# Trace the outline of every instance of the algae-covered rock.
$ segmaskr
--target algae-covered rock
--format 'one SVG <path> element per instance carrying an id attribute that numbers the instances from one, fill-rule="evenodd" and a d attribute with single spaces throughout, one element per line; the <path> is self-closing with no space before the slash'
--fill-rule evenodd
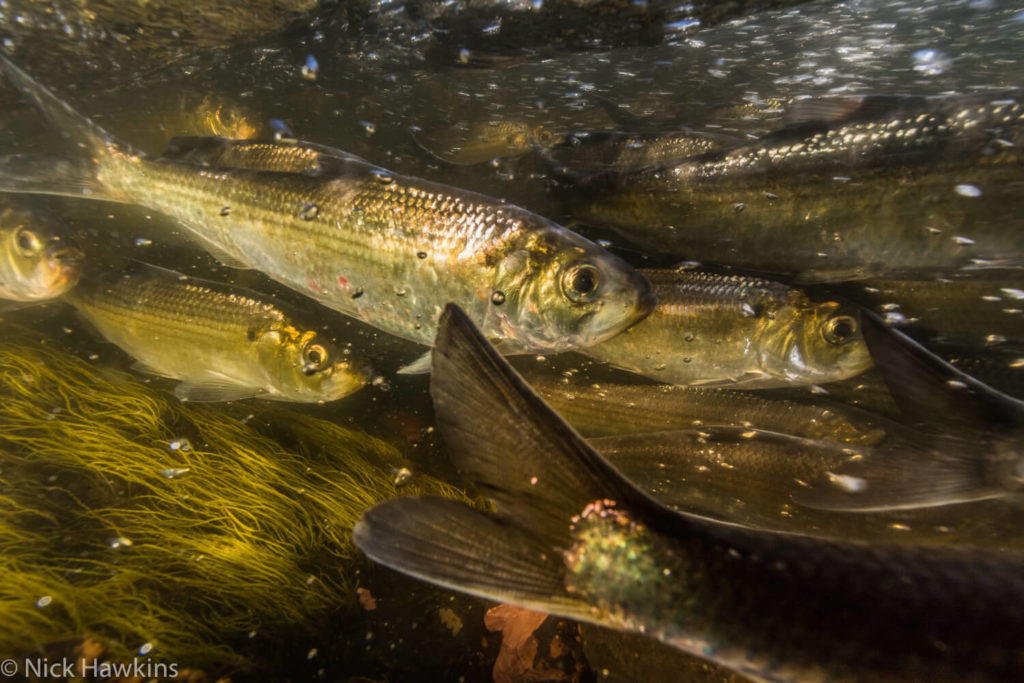
<path id="1" fill-rule="evenodd" d="M 0 655 L 39 651 L 42 645 L 89 635 L 102 643 L 113 657 L 127 657 L 141 651 L 192 667 L 245 667 L 246 657 L 233 646 L 255 630 L 265 636 L 292 631 L 356 598 L 351 578 L 357 555 L 348 536 L 362 510 L 401 493 L 462 494 L 425 475 L 408 476 L 407 464 L 394 448 L 364 433 L 278 407 L 242 406 L 256 412 L 240 419 L 221 407 L 188 404 L 119 373 L 100 370 L 47 344 L 29 345 L 0 341 L 0 576 Z"/>

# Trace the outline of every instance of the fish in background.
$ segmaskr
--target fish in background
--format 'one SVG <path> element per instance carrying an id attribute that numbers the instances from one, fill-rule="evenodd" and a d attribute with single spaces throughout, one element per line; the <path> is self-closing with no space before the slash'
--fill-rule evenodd
<path id="1" fill-rule="evenodd" d="M 374 561 L 415 577 L 470 594 L 628 631 L 635 631 L 759 680 L 1009 680 L 1024 674 L 1024 648 L 1019 637 L 1024 620 L 1024 554 L 848 542 L 752 530 L 671 511 L 652 500 L 619 474 L 538 398 L 454 305 L 445 310 L 436 342 L 431 387 L 439 428 L 457 467 L 495 504 L 492 513 L 435 497 L 397 499 L 368 510 L 353 530 L 354 543 Z"/>
<path id="2" fill-rule="evenodd" d="M 781 397 L 770 391 L 725 390 L 683 386 L 631 384 L 603 381 L 596 383 L 563 377 L 556 379 L 531 372 L 525 377 L 533 389 L 565 420 L 586 437 L 599 437 L 671 430 L 698 429 L 706 425 L 732 426 L 762 430 L 846 444 L 871 446 L 885 438 L 891 421 L 865 410 L 805 392 Z"/>
<path id="3" fill-rule="evenodd" d="M 496 158 L 518 156 L 536 149 L 545 149 L 559 142 L 563 135 L 545 126 L 518 119 L 506 119 L 475 122 L 460 122 L 439 130 L 413 133 L 415 143 L 431 155 L 447 163 L 462 165 L 470 165 L 490 161 Z"/>
<path id="4" fill-rule="evenodd" d="M 178 380 L 173 393 L 185 401 L 225 401 L 256 397 L 280 401 L 317 402 L 335 401 L 358 390 L 373 378 L 371 369 L 355 352 L 339 348 L 306 317 L 261 294 L 241 288 L 190 277 L 158 267 L 135 262 L 126 273 L 100 273 L 88 276 L 64 297 L 100 335 L 136 359 L 134 370 Z"/>
<path id="5" fill-rule="evenodd" d="M 82 253 L 69 236 L 70 230 L 57 216 L 41 208 L 13 198 L 0 198 L 0 300 L 27 303 L 51 300 L 66 292 L 78 281 L 81 271 Z"/>
<path id="6" fill-rule="evenodd" d="M 798 498 L 802 504 L 829 510 L 867 511 L 918 508 L 994 498 L 1020 499 L 1024 488 L 1024 401 L 1005 395 L 962 372 L 870 314 L 863 317 L 865 339 L 904 421 L 920 433 L 920 441 L 942 439 L 945 446 L 907 450 L 884 457 L 868 457 L 847 462 L 831 470 L 834 477 L 850 485 L 838 487 L 811 487 Z"/>
<path id="7" fill-rule="evenodd" d="M 559 143 L 536 149 L 549 165 L 555 166 L 555 175 L 573 175 L 632 169 L 658 163 L 676 161 L 719 149 L 735 147 L 741 143 L 740 139 L 728 135 L 685 130 L 665 133 L 585 132 L 568 134 Z"/>
<path id="8" fill-rule="evenodd" d="M 818 384 L 852 377 L 871 367 L 871 358 L 861 335 L 856 311 L 833 301 L 813 303 L 803 291 L 774 282 L 755 278 L 669 270 L 641 270 L 653 284 L 659 303 L 652 315 L 614 338 L 583 350 L 586 355 L 665 383 L 757 389 L 806 384 Z"/>
<path id="9" fill-rule="evenodd" d="M 842 285 L 837 288 L 845 298 L 865 306 L 930 347 L 934 343 L 951 344 L 999 349 L 1024 347 L 1024 274 L 1020 271 L 978 270 L 952 277 L 921 277 L 913 279 L 877 278 Z"/>
<path id="10" fill-rule="evenodd" d="M 572 214 L 582 223 L 614 229 L 641 246 L 693 260 L 720 263 L 768 273 L 780 273 L 815 281 L 895 275 L 925 269 L 952 272 L 958 269 L 1024 265 L 1024 237 L 1017 227 L 1022 205 L 1017 185 L 1024 176 L 1020 147 L 1024 142 L 1024 108 L 1020 90 L 994 93 L 930 98 L 889 96 L 808 100 L 788 116 L 791 126 L 752 142 L 678 161 L 578 177 L 567 183 Z"/>
<path id="11" fill-rule="evenodd" d="M 154 159 L 125 145 L 77 113 L 7 60 L 0 59 L 4 74 L 85 154 L 74 160 L 20 156 L 0 157 L 0 191 L 64 195 L 138 204 L 175 218 L 191 238 L 227 266 L 254 269 L 325 305 L 397 336 L 428 345 L 433 342 L 437 316 L 447 301 L 461 302 L 490 337 L 501 340 L 503 352 L 563 351 L 601 342 L 646 316 L 657 303 L 649 283 L 628 264 L 571 231 L 537 215 L 489 197 L 393 173 L 336 149 L 299 142 L 280 142 L 281 155 L 268 156 L 249 141 L 187 138 L 171 143 L 169 154 Z M 282 170 L 282 157 L 293 164 Z M 409 369 L 427 366 L 424 360 Z"/>

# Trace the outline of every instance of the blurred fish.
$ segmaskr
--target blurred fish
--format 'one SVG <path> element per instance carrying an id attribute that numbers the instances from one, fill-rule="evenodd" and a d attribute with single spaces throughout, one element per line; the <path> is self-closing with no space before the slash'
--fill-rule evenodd
<path id="1" fill-rule="evenodd" d="M 18 302 L 36 302 L 56 298 L 75 285 L 79 278 L 82 255 L 78 248 L 68 236 L 69 228 L 52 213 L 12 199 L 0 199 L 0 299 Z"/>
<path id="2" fill-rule="evenodd" d="M 803 536 L 756 531 L 667 510 L 628 482 L 534 394 L 454 305 L 441 321 L 431 385 L 439 428 L 458 467 L 495 503 L 492 513 L 435 497 L 407 498 L 387 502 L 366 512 L 352 533 L 356 545 L 373 560 L 413 576 L 457 590 L 571 618 L 639 632 L 759 680 L 784 681 L 833 680 L 1009 680 L 1024 674 L 1024 649 L 1018 636 L 1024 625 L 1024 556 L 1013 553 L 830 541 Z"/>
<path id="3" fill-rule="evenodd" d="M 802 291 L 769 281 L 747 277 L 667 270 L 642 271 L 653 284 L 660 304 L 647 319 L 614 338 L 583 351 L 590 356 L 668 384 L 764 388 L 801 384 L 815 384 L 851 377 L 871 367 L 871 360 L 860 332 L 856 312 L 832 302 L 812 303 Z"/>
<path id="4" fill-rule="evenodd" d="M 748 428 L 704 426 L 694 430 L 656 432 L 591 439 L 588 443 L 610 461 L 627 479 L 665 505 L 678 511 L 698 514 L 753 528 L 834 538 L 935 545 L 1024 550 L 1024 540 L 1019 535 L 1020 502 L 1004 499 L 922 508 L 888 509 L 857 514 L 812 508 L 802 504 L 802 494 L 809 489 L 832 493 L 833 500 L 843 497 L 847 491 L 864 485 L 864 481 L 832 472 L 845 462 L 874 457 L 902 457 L 903 453 L 941 442 L 906 429 L 876 449 L 797 437 Z M 947 447 L 963 447 L 955 438 L 949 438 Z"/>
<path id="5" fill-rule="evenodd" d="M 415 134 L 414 139 L 419 146 L 432 155 L 448 163 L 466 165 L 484 162 L 500 157 L 516 156 L 537 149 L 546 149 L 562 139 L 562 135 L 541 125 L 535 125 L 523 120 L 494 120 L 474 123 L 461 122 L 441 130 Z"/>
<path id="6" fill-rule="evenodd" d="M 825 509 L 866 511 L 938 506 L 990 498 L 1019 497 L 1024 490 L 1024 403 L 999 392 L 960 371 L 904 335 L 892 329 L 873 316 L 864 315 L 864 334 L 874 360 L 907 424 L 921 432 L 921 440 L 948 437 L 956 438 L 946 446 L 911 450 L 887 457 L 866 458 L 848 462 L 831 470 L 838 479 L 859 482 L 837 498 L 835 488 L 820 487 L 801 493 L 801 503 Z"/>
<path id="7" fill-rule="evenodd" d="M 573 182 L 572 211 L 580 221 L 616 229 L 645 247 L 699 261 L 709 261 L 768 272 L 798 275 L 808 280 L 887 276 L 922 268 L 953 270 L 963 267 L 1024 266 L 1024 234 L 1015 228 L 1024 205 L 1016 186 L 1024 177 L 1020 150 L 1024 142 L 1024 109 L 1019 90 L 989 94 L 935 98 L 873 98 L 856 98 L 848 104 L 834 98 L 813 107 L 808 103 L 798 116 L 806 120 L 751 143 L 674 163 L 656 164 L 636 170 L 578 176 Z"/>
<path id="8" fill-rule="evenodd" d="M 730 425 L 749 429 L 754 428 L 810 438 L 850 444 L 873 445 L 885 437 L 889 421 L 866 411 L 805 393 L 791 398 L 774 397 L 771 391 L 750 392 L 675 386 L 633 385 L 605 382 L 595 385 L 566 378 L 555 380 L 533 374 L 526 376 L 534 389 L 555 411 L 586 437 L 596 437 L 671 430 L 700 428 L 706 425 Z"/>
<path id="9" fill-rule="evenodd" d="M 282 401 L 319 402 L 336 400 L 359 389 L 372 378 L 367 365 L 357 357 L 336 348 L 316 327 L 270 298 L 248 290 L 189 277 L 150 265 L 136 264 L 127 275 L 107 273 L 88 278 L 65 297 L 102 336 L 138 360 L 134 369 L 182 381 L 175 387 L 175 395 L 186 401 L 221 401 L 257 397 Z"/>
<path id="10" fill-rule="evenodd" d="M 1024 342 L 1024 274 L 1018 271 L 976 271 L 955 277 L 940 277 L 909 279 L 879 278 L 848 284 L 840 290 L 846 298 L 863 305 L 922 341 L 991 347 L 1008 346 L 1020 347 Z"/>
<path id="11" fill-rule="evenodd" d="M 648 282 L 629 265 L 578 235 L 539 216 L 488 197 L 392 173 L 344 152 L 302 143 L 282 143 L 283 149 L 306 159 L 307 166 L 289 167 L 287 172 L 250 141 L 178 141 L 169 156 L 153 159 L 120 143 L 74 111 L 8 61 L 1 60 L 3 71 L 40 110 L 88 153 L 76 162 L 18 156 L 0 157 L 0 191 L 56 194 L 139 204 L 176 218 L 191 237 L 226 265 L 253 268 L 322 303 L 397 336 L 430 345 L 438 315 L 446 301 L 461 302 L 492 338 L 503 340 L 503 351 L 559 351 L 601 342 L 647 315 L 656 303 Z M 225 155 L 235 155 L 231 165 L 218 165 Z"/>
<path id="12" fill-rule="evenodd" d="M 559 172 L 582 173 L 595 173 L 612 170 L 624 170 L 664 162 L 676 161 L 722 148 L 738 146 L 741 140 L 726 135 L 687 131 L 677 131 L 668 133 L 636 134 L 615 132 L 573 133 L 557 144 L 539 150 L 545 160 L 559 168 Z"/>

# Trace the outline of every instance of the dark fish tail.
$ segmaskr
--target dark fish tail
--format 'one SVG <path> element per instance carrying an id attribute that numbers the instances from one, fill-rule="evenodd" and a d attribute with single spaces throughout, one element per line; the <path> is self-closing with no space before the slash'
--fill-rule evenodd
<path id="1" fill-rule="evenodd" d="M 609 499 L 628 504 L 657 505 L 629 484 L 539 398 L 488 343 L 459 308 L 450 304 L 442 315 L 433 357 L 431 387 L 439 428 L 455 463 L 495 504 L 495 514 L 486 514 L 456 502 L 435 498 L 406 498 L 385 503 L 365 513 L 353 532 L 356 545 L 374 561 L 420 578 L 480 596 L 583 619 L 594 619 L 590 606 L 565 590 L 563 550 L 570 545 L 571 518 L 593 502 Z"/>
<path id="2" fill-rule="evenodd" d="M 114 155 L 140 157 L 141 153 L 118 141 L 99 126 L 73 109 L 9 60 L 0 55 L 0 68 L 10 81 L 78 151 L 76 157 L 69 159 L 38 156 L 15 155 L 0 157 L 0 191 L 71 196 L 90 196 L 94 198 L 115 199 L 114 195 L 99 178 L 99 167 L 103 160 Z"/>

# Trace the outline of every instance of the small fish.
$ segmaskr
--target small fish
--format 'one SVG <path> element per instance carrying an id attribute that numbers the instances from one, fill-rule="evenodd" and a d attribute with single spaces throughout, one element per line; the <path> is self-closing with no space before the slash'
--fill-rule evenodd
<path id="1" fill-rule="evenodd" d="M 406 498 L 390 501 L 365 512 L 352 533 L 355 544 L 374 561 L 415 577 L 478 596 L 646 635 L 745 675 L 768 681 L 1011 680 L 1024 676 L 1024 646 L 1019 637 L 1024 621 L 1024 554 L 847 542 L 752 530 L 668 510 L 632 485 L 538 398 L 455 306 L 446 309 L 436 342 L 431 387 L 439 429 L 457 467 L 494 503 L 492 513 L 438 497 Z"/>
<path id="2" fill-rule="evenodd" d="M 68 236 L 69 230 L 57 217 L 39 208 L 11 200 L 1 200 L 0 205 L 0 299 L 18 302 L 37 302 L 56 298 L 74 286 L 79 279 L 82 253 Z"/>
<path id="3" fill-rule="evenodd" d="M 921 432 L 921 440 L 947 437 L 947 446 L 907 450 L 898 454 L 846 463 L 832 471 L 836 477 L 860 480 L 864 485 L 837 497 L 833 488 L 819 487 L 801 493 L 800 504 L 832 510 L 867 511 L 918 508 L 994 498 L 1020 498 L 1024 490 L 1024 402 L 1005 395 L 962 372 L 871 314 L 864 314 L 864 338 L 897 406 L 910 426 Z"/>
<path id="4" fill-rule="evenodd" d="M 865 97 L 847 103 L 833 97 L 815 107 L 805 102 L 792 125 L 753 142 L 679 161 L 595 174 L 573 182 L 572 211 L 580 222 L 615 229 L 645 248 L 690 259 L 795 276 L 814 281 L 886 276 L 928 268 L 948 271 L 981 264 L 1019 268 L 1024 262 L 1024 238 L 1017 226 L 1023 203 L 1016 187 L 1024 175 L 1020 150 L 1024 142 L 1024 92 L 1006 92 L 932 98 L 877 98 L 867 107 Z"/>
<path id="5" fill-rule="evenodd" d="M 555 352 L 601 342 L 646 316 L 657 302 L 649 283 L 625 262 L 569 230 L 528 211 L 485 196 L 389 172 L 342 151 L 306 143 L 281 143 L 288 153 L 277 157 L 250 141 L 189 139 L 176 141 L 169 155 L 154 159 L 119 142 L 73 110 L 7 60 L 0 57 L 0 67 L 21 92 L 85 154 L 75 160 L 19 156 L 0 157 L 0 191 L 67 195 L 142 205 L 175 218 L 191 238 L 227 266 L 252 268 L 323 304 L 397 336 L 428 345 L 433 342 L 437 317 L 447 301 L 460 302 L 505 352 Z"/>
<path id="6" fill-rule="evenodd" d="M 564 378 L 557 380 L 533 374 L 526 376 L 534 390 L 556 411 L 586 437 L 596 437 L 697 428 L 707 425 L 726 425 L 758 429 L 835 442 L 870 446 L 882 440 L 887 433 L 888 421 L 861 409 L 807 393 L 783 397 L 774 396 L 772 390 L 753 392 L 664 385 L 634 385 L 610 382 L 592 383 Z"/>
<path id="7" fill-rule="evenodd" d="M 340 350 L 311 324 L 273 299 L 249 290 L 193 278 L 154 266 L 136 263 L 126 275 L 107 273 L 87 278 L 65 297 L 102 336 L 135 358 L 138 371 L 180 380 L 174 391 L 180 399 L 192 401 L 224 401 L 254 397 L 293 402 L 323 402 L 337 400 L 363 387 L 372 377 L 367 365 L 356 357 Z"/>
<path id="8" fill-rule="evenodd" d="M 562 139 L 562 135 L 541 125 L 537 125 L 521 120 L 494 120 L 472 123 L 458 123 L 442 130 L 414 135 L 414 139 L 419 146 L 434 157 L 451 164 L 468 165 L 486 162 L 496 158 L 517 156 L 536 149 L 546 149 Z"/>
<path id="9" fill-rule="evenodd" d="M 548 149 L 540 148 L 541 156 L 549 163 L 560 169 L 559 174 L 585 174 L 606 171 L 620 171 L 665 162 L 677 161 L 722 148 L 734 147 L 740 144 L 740 140 L 726 135 L 687 131 L 675 131 L 668 133 L 628 133 L 610 132 L 574 133 Z"/>
<path id="10" fill-rule="evenodd" d="M 856 313 L 835 302 L 814 303 L 801 291 L 773 282 L 754 278 L 668 270 L 642 271 L 653 284 L 660 303 L 649 317 L 618 336 L 582 351 L 587 355 L 665 383 L 685 385 L 724 386 L 749 389 L 823 383 L 855 376 L 871 366 L 871 359 L 861 335 Z"/>

